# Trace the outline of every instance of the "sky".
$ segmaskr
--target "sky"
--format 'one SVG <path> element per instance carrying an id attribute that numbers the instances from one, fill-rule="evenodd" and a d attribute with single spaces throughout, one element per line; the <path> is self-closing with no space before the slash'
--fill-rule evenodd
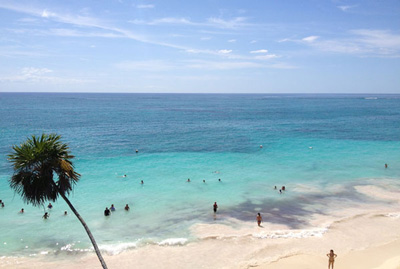
<path id="1" fill-rule="evenodd" d="M 0 92 L 124 92 L 159 93 L 400 93 L 400 0 L 207 0 L 67 0 L 20 0 L 16 1 L 0 0 Z"/>

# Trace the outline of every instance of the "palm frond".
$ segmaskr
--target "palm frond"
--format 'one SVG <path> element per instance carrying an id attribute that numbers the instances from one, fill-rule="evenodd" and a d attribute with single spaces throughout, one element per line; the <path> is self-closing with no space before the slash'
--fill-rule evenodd
<path id="1" fill-rule="evenodd" d="M 61 142 L 61 136 L 56 134 L 43 134 L 39 137 L 34 135 L 18 146 L 12 146 L 13 152 L 7 156 L 14 168 L 14 174 L 10 180 L 10 186 L 23 197 L 24 201 L 35 205 L 42 204 L 47 200 L 55 201 L 60 191 L 64 194 L 69 194 L 73 187 L 79 179 L 80 175 L 75 171 L 71 160 L 75 157 L 70 154 L 68 145 Z M 54 181 L 54 174 L 58 177 L 58 181 Z"/>

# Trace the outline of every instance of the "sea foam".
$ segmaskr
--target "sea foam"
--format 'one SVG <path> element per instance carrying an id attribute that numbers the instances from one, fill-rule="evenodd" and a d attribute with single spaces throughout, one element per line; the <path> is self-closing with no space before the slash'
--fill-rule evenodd
<path id="1" fill-rule="evenodd" d="M 268 239 L 289 238 L 299 238 L 318 237 L 322 237 L 324 233 L 325 233 L 329 230 L 326 228 L 315 228 L 317 229 L 303 230 L 283 230 L 273 231 L 265 233 L 254 233 L 252 236 L 256 238 L 260 238 L 263 239 L 268 238 Z"/>

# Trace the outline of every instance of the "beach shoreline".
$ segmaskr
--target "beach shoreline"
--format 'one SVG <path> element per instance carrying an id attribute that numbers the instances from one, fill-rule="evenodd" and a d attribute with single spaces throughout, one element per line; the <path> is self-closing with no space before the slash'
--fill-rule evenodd
<path id="1" fill-rule="evenodd" d="M 297 251 L 288 251 L 280 256 L 268 256 L 268 249 L 263 246 L 259 246 L 258 242 L 253 242 L 251 247 L 247 243 L 246 247 L 250 247 L 251 251 L 247 250 L 237 242 L 208 242 L 204 244 L 192 243 L 184 247 L 180 246 L 151 246 L 140 249 L 130 250 L 117 255 L 109 256 L 104 256 L 109 268 L 226 268 L 248 268 L 277 269 L 281 268 L 292 269 L 322 268 L 327 266 L 328 261 L 325 254 L 330 250 L 325 248 L 326 243 L 317 242 L 309 239 L 315 243 L 315 250 Z M 370 269 L 400 269 L 400 239 L 374 246 L 363 249 L 356 249 L 343 252 L 337 249 L 338 256 L 335 262 L 335 268 Z M 66 268 L 101 268 L 96 256 L 93 252 L 75 259 L 61 260 L 41 258 L 12 258 L 0 257 L 0 268 L 16 268 L 20 269 L 31 268 Z M 301 239 L 305 245 L 308 245 L 307 239 Z M 297 241 L 296 245 L 301 245 Z"/>
<path id="2" fill-rule="evenodd" d="M 230 268 L 303 269 L 326 268 L 328 261 L 326 255 L 332 248 L 338 256 L 335 263 L 335 268 L 368 269 L 400 269 L 400 200 L 397 190 L 383 192 L 382 186 L 355 186 L 356 191 L 367 195 L 372 199 L 383 199 L 393 201 L 390 207 L 375 207 L 361 210 L 356 214 L 351 209 L 344 212 L 353 212 L 352 215 L 344 216 L 332 222 L 326 227 L 317 225 L 311 230 L 291 229 L 282 225 L 273 224 L 266 221 L 259 228 L 255 222 L 240 222 L 234 224 L 235 228 L 220 223 L 208 224 L 197 224 L 192 226 L 191 231 L 199 240 L 181 244 L 169 245 L 151 244 L 136 248 L 127 250 L 115 255 L 103 254 L 109 268 Z M 78 255 L 67 255 L 62 257 L 42 255 L 34 257 L 0 257 L 0 268 L 15 268 L 19 269 L 32 268 L 101 268 L 94 252 Z"/>

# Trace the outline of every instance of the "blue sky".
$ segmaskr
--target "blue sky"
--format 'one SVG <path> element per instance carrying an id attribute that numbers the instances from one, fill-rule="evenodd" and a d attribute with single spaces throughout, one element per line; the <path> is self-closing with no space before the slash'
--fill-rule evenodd
<path id="1" fill-rule="evenodd" d="M 76 1 L 20 0 L 16 1 L 0 0 L 0 92 L 138 92 L 217 93 L 400 93 L 400 0 L 371 1 L 321 0 L 204 0 L 200 1 L 154 0 L 133 1 L 127 0 L 84 0 Z"/>

